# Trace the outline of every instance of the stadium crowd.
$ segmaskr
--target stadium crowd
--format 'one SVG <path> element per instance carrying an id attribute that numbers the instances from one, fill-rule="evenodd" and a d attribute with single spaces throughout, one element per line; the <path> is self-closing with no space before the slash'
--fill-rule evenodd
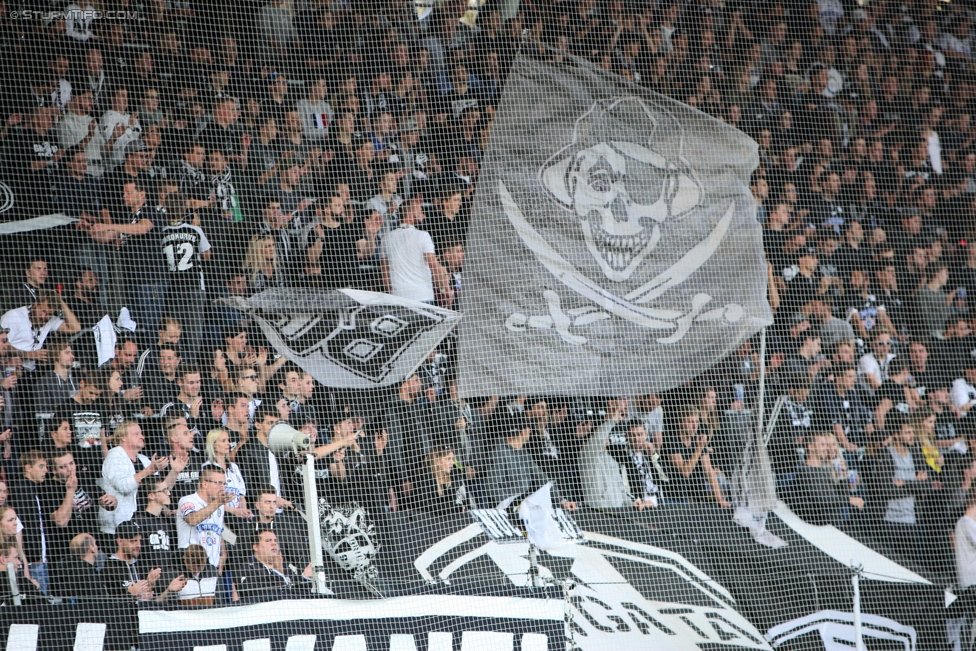
<path id="1" fill-rule="evenodd" d="M 191 1 L 117 4 L 136 13 L 131 20 L 96 19 L 80 5 L 51 4 L 53 20 L 14 19 L 14 1 L 0 2 L 1 180 L 11 188 L 18 219 L 60 212 L 79 221 L 23 251 L 3 250 L 8 279 L 1 321 L 0 555 L 21 568 L 24 591 L 69 599 L 92 595 L 201 604 L 279 596 L 303 589 L 310 576 L 299 460 L 270 451 L 268 433 L 281 420 L 312 436 L 318 491 L 332 503 L 358 502 L 374 516 L 409 509 L 445 514 L 491 505 L 554 480 L 554 498 L 566 508 L 662 509 L 695 501 L 730 507 L 731 486 L 759 394 L 759 342 L 751 339 L 694 383 L 663 394 L 583 400 L 557 396 L 457 397 L 452 347 L 443 348 L 392 392 L 356 394 L 328 389 L 275 352 L 244 314 L 211 301 L 281 287 L 373 289 L 454 308 L 460 299 L 466 227 L 479 169 L 509 67 L 518 51 L 557 63 L 570 54 L 704 111 L 749 134 L 759 143 L 760 165 L 751 181 L 769 265 L 769 300 L 776 314 L 767 345 L 768 449 L 780 493 L 807 521 L 835 525 L 921 568 L 951 572 L 953 534 L 963 588 L 976 582 L 976 427 L 976 337 L 967 298 L 976 296 L 976 128 L 972 121 L 974 14 L 958 2 L 623 2 L 619 0 L 523 0 L 518 10 L 489 0 L 471 23 L 466 3 L 446 2 L 422 20 L 401 2 L 255 2 L 241 6 Z"/>

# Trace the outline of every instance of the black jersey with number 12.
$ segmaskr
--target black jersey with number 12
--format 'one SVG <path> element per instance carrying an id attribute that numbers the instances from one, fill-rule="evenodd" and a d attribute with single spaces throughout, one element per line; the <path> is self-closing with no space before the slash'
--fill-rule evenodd
<path id="1" fill-rule="evenodd" d="M 182 289 L 201 292 L 205 291 L 204 279 L 201 255 L 210 250 L 211 246 L 202 229 L 191 224 L 182 223 L 175 225 L 169 225 L 162 230 L 161 244 L 164 263 L 169 273 L 171 287 L 176 284 Z"/>

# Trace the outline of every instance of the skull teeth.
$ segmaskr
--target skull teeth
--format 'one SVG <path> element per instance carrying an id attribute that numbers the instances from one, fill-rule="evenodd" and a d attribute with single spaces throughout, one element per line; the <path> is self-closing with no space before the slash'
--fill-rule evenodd
<path id="1" fill-rule="evenodd" d="M 652 235 L 646 230 L 636 235 L 628 236 L 620 236 L 612 234 L 598 226 L 591 224 L 592 233 L 597 249 L 608 265 L 616 271 L 624 271 L 636 255 L 644 249 L 650 241 Z"/>

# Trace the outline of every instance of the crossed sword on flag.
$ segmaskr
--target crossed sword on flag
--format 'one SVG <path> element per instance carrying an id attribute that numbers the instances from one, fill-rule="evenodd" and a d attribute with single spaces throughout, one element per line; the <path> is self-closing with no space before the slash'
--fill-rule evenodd
<path id="1" fill-rule="evenodd" d="M 684 281 L 713 255 L 728 231 L 735 209 L 734 199 L 708 236 L 691 249 L 673 265 L 653 279 L 622 297 L 616 295 L 595 284 L 558 253 L 529 223 L 503 182 L 499 181 L 499 195 L 505 212 L 521 238 L 544 266 L 558 279 L 571 289 L 597 305 L 563 311 L 558 293 L 548 290 L 543 292 L 550 314 L 540 316 L 529 316 L 516 312 L 506 319 L 505 325 L 509 330 L 522 331 L 526 326 L 544 329 L 554 328 L 566 342 L 583 346 L 588 340 L 569 331 L 571 327 L 580 327 L 616 316 L 650 329 L 675 329 L 670 335 L 656 340 L 660 344 L 673 344 L 685 336 L 695 322 L 715 321 L 724 317 L 730 323 L 738 322 L 744 314 L 743 307 L 735 302 L 704 312 L 703 308 L 713 299 L 708 293 L 697 293 L 692 299 L 691 309 L 687 312 L 644 307 L 640 305 L 654 300 Z"/>

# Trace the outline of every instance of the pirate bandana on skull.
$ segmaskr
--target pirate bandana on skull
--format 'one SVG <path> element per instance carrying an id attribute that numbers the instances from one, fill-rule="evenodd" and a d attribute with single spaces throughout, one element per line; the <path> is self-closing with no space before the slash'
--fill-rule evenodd
<path id="1" fill-rule="evenodd" d="M 540 183 L 559 204 L 578 217 L 587 247 L 605 275 L 613 282 L 626 282 L 660 241 L 662 226 L 670 220 L 680 219 L 699 205 L 703 192 L 700 182 L 681 156 L 681 127 L 666 111 L 653 111 L 638 97 L 625 97 L 606 103 L 597 103 L 577 121 L 572 143 L 555 154 L 540 171 Z"/>

